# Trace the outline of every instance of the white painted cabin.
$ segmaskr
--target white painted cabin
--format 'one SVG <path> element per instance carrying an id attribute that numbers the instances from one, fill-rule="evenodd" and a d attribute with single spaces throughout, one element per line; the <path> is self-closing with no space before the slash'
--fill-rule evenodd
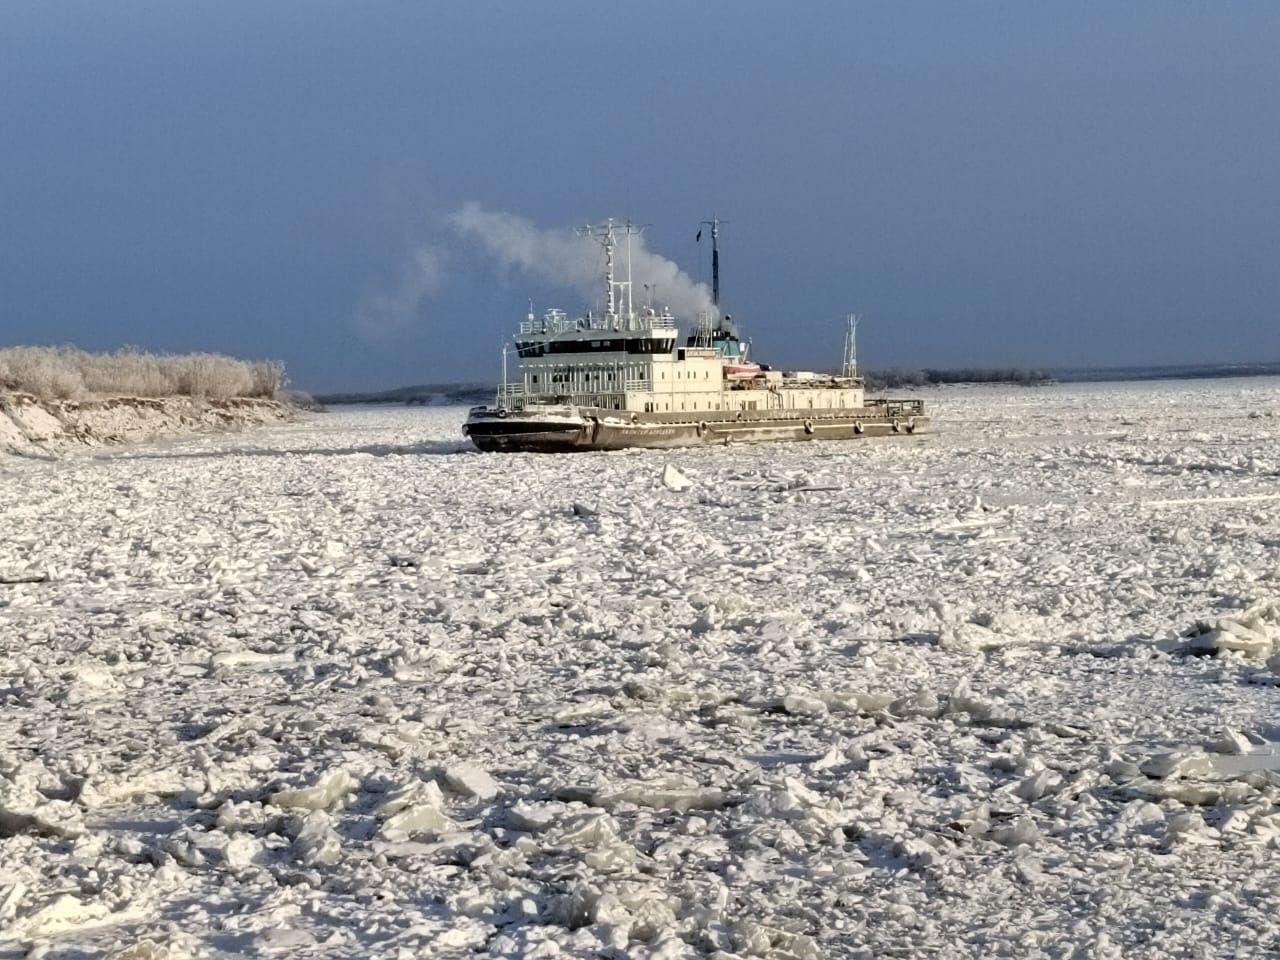
<path id="1" fill-rule="evenodd" d="M 779 371 L 763 370 L 753 376 L 726 373 L 729 359 L 717 346 L 677 346 L 678 334 L 674 317 L 651 309 L 627 315 L 626 319 L 588 316 L 570 321 L 562 311 L 550 310 L 541 319 L 530 315 L 522 325 L 515 344 L 519 358 L 518 379 L 505 384 L 498 400 L 514 410 L 536 405 L 565 405 L 642 413 L 698 415 L 713 412 L 857 409 L 864 405 L 864 389 L 860 379 L 816 376 L 788 377 Z"/>

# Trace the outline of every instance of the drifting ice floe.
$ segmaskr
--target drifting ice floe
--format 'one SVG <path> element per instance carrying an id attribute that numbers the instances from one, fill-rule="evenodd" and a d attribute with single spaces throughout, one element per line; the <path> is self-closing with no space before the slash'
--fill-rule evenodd
<path id="1" fill-rule="evenodd" d="M 276 806 L 317 811 L 331 809 L 344 803 L 347 796 L 359 786 L 352 776 L 344 770 L 336 770 L 319 777 L 311 786 L 277 791 L 270 796 L 270 802 Z"/>
<path id="2" fill-rule="evenodd" d="M 382 838 L 391 841 L 401 841 L 425 834 L 435 835 L 450 832 L 457 826 L 445 811 L 446 803 L 439 786 L 433 781 L 409 784 L 392 793 L 378 808 L 377 813 L 384 821 L 379 833 Z"/>

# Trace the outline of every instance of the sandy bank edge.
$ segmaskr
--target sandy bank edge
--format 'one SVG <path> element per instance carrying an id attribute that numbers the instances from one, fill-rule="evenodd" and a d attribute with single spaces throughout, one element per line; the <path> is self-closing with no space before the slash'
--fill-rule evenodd
<path id="1" fill-rule="evenodd" d="M 148 398 L 118 397 L 87 400 L 43 400 L 26 393 L 0 393 L 0 455 L 47 456 L 72 448 L 141 441 L 157 437 L 202 432 L 236 430 L 291 419 L 297 412 L 292 406 L 273 400 L 254 398 L 209 399 L 185 397 Z"/>

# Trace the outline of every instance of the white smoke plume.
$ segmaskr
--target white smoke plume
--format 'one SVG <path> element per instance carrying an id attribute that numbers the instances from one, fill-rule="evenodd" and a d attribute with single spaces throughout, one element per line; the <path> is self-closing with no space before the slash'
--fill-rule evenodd
<path id="1" fill-rule="evenodd" d="M 372 290 L 365 295 L 358 306 L 355 318 L 357 329 L 370 340 L 390 339 L 406 332 L 420 320 L 427 300 L 439 291 L 445 279 L 444 253 L 435 246 L 425 245 L 414 249 L 403 267 L 397 282 L 388 289 Z"/>
<path id="2" fill-rule="evenodd" d="M 522 216 L 487 210 L 471 202 L 449 216 L 448 221 L 455 233 L 507 269 L 516 271 L 533 280 L 572 289 L 589 304 L 597 304 L 603 298 L 603 255 L 597 240 L 577 235 L 573 228 L 545 228 Z M 442 242 L 417 246 L 410 253 L 393 284 L 370 289 L 356 306 L 355 327 L 368 340 L 391 341 L 415 328 L 425 317 L 428 304 L 447 282 L 447 267 L 458 252 L 446 249 Z M 702 311 L 715 312 L 709 287 L 688 277 L 674 262 L 648 249 L 642 235 L 632 235 L 630 254 L 634 302 L 637 308 L 649 302 L 651 288 L 654 307 L 669 307 L 678 318 L 691 322 Z M 621 238 L 615 256 L 617 277 L 624 280 L 626 260 L 625 243 Z"/>
<path id="3" fill-rule="evenodd" d="M 603 295 L 603 260 L 599 242 L 589 237 L 578 236 L 572 228 L 544 228 L 523 217 L 505 212 L 485 210 L 475 203 L 468 203 L 450 217 L 451 225 L 464 237 L 473 241 L 505 267 L 517 270 L 536 280 L 570 287 L 592 304 Z M 647 248 L 643 235 L 632 236 L 630 255 L 634 302 L 637 308 L 648 302 L 645 285 L 654 287 L 653 306 L 668 306 L 679 319 L 693 320 L 700 311 L 713 311 L 711 292 L 707 286 L 692 279 L 673 262 Z M 625 280 L 625 243 L 620 239 L 615 258 L 617 277 Z"/>

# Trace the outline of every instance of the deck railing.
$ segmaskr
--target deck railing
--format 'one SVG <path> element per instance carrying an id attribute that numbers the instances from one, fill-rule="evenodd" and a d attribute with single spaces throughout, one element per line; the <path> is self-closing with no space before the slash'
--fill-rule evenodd
<path id="1" fill-rule="evenodd" d="M 619 410 L 627 409 L 627 393 L 622 391 L 600 392 L 583 392 L 561 391 L 550 392 L 527 390 L 523 383 L 500 384 L 497 394 L 497 406 L 513 411 L 518 411 L 534 405 L 568 405 Z"/>
<path id="2" fill-rule="evenodd" d="M 625 408 L 627 394 L 652 392 L 653 384 L 651 380 L 637 379 L 625 380 L 622 390 L 574 390 L 571 385 L 561 384 L 552 389 L 544 389 L 540 387 L 527 387 L 522 381 L 499 384 L 497 391 L 498 406 L 505 406 L 509 409 L 519 409 L 530 403 L 572 403 L 577 405 L 598 406 L 613 409 Z"/>
<path id="3" fill-rule="evenodd" d="M 886 415 L 897 416 L 918 416 L 924 414 L 924 401 L 915 399 L 899 399 L 873 398 L 866 401 L 866 406 L 884 407 Z"/>
<path id="4" fill-rule="evenodd" d="M 527 388 L 523 382 L 512 382 L 500 384 L 497 391 L 497 405 L 512 411 L 522 410 L 531 405 L 569 405 L 618 410 L 626 410 L 628 394 L 653 392 L 653 383 L 647 380 L 633 379 L 625 381 L 623 390 L 587 391 L 575 391 L 568 385 L 556 385 L 556 389 Z M 924 401 L 915 399 L 867 398 L 864 403 L 865 408 L 873 408 L 887 416 L 903 418 L 924 415 Z M 801 409 L 785 407 L 781 395 L 761 391 L 766 401 L 761 411 Z M 822 408 L 810 410 L 811 414 L 822 415 Z"/>

